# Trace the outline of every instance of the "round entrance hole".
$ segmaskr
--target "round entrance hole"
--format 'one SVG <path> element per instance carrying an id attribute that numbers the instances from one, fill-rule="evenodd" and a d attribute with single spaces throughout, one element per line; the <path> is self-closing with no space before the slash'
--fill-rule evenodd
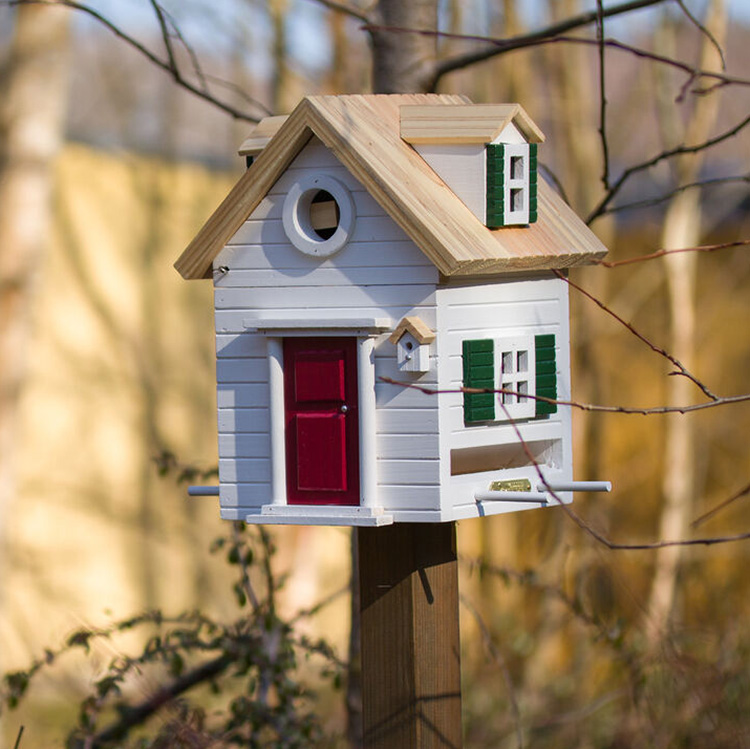
<path id="1" fill-rule="evenodd" d="M 323 240 L 329 239 L 335 232 L 339 225 L 340 219 L 340 209 L 334 197 L 327 190 L 318 190 L 312 197 L 309 208 L 309 214 L 310 225 L 315 234 Z"/>
<path id="2" fill-rule="evenodd" d="M 325 175 L 314 176 L 310 175 L 301 179 L 291 187 L 284 201 L 282 216 L 285 233 L 293 245 L 305 254 L 321 257 L 328 257 L 343 247 L 350 237 L 353 230 L 355 217 L 353 200 L 347 188 L 335 178 Z"/>

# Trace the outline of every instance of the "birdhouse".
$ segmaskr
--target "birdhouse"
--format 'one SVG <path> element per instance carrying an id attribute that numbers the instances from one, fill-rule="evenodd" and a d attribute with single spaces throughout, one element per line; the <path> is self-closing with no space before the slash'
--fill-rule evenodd
<path id="1" fill-rule="evenodd" d="M 349 96 L 306 97 L 288 117 L 263 120 L 242 147 L 250 166 L 175 264 L 185 279 L 212 279 L 215 291 L 220 516 L 252 523 L 367 525 L 450 521 L 570 501 L 571 490 L 592 487 L 572 481 L 571 413 L 557 402 L 570 400 L 568 286 L 556 272 L 602 258 L 606 248 L 538 174 L 537 149 L 545 136 L 519 105 L 477 105 L 455 95 Z"/>
<path id="2" fill-rule="evenodd" d="M 388 339 L 397 346 L 397 364 L 399 369 L 404 372 L 412 372 L 425 373 L 429 371 L 430 366 L 429 345 L 435 338 L 435 334 L 418 316 L 404 317 Z"/>

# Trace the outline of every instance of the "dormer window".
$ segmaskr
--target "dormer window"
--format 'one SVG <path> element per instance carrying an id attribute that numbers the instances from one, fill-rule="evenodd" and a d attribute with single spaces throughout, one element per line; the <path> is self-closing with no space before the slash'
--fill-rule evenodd
<path id="1" fill-rule="evenodd" d="M 486 224 L 489 228 L 535 223 L 537 217 L 537 143 L 491 143 L 486 146 L 487 199 Z"/>

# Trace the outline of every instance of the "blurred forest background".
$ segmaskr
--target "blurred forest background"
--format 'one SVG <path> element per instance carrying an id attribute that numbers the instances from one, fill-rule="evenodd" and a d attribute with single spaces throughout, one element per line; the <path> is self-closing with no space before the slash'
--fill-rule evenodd
<path id="1" fill-rule="evenodd" d="M 211 499 L 189 499 L 176 478 L 186 465 L 208 470 L 217 462 L 211 284 L 182 281 L 171 265 L 245 167 L 235 151 L 259 117 L 288 112 L 305 93 L 366 93 L 372 86 L 371 36 L 390 34 L 400 46 L 415 35 L 362 29 L 383 5 L 306 0 L 164 2 L 174 21 L 170 35 L 185 82 L 209 89 L 225 108 L 192 93 L 90 13 L 40 4 L 0 3 L 0 672 L 14 672 L 86 628 L 101 628 L 138 612 L 200 610 L 218 618 L 237 616 L 232 571 L 208 546 L 228 530 Z M 433 25 L 449 35 L 417 37 L 440 60 L 467 59 L 436 81 L 439 92 L 466 94 L 476 102 L 520 102 L 548 136 L 539 158 L 568 201 L 608 246 L 612 263 L 667 249 L 721 246 L 714 251 L 675 253 L 645 261 L 575 270 L 570 277 L 654 344 L 672 353 L 704 387 L 687 377 L 589 298 L 573 290 L 574 400 L 616 407 L 655 408 L 713 402 L 715 406 L 686 413 L 640 415 L 574 410 L 576 478 L 612 480 L 613 494 L 578 498 L 573 508 L 587 526 L 618 544 L 655 544 L 662 540 L 729 537 L 750 532 L 750 403 L 740 397 L 750 392 L 750 86 L 750 12 L 742 1 L 670 0 L 548 35 L 555 43 L 530 44 L 471 64 L 467 55 L 493 47 L 484 37 L 509 40 L 612 4 L 577 0 L 440 0 Z M 557 509 L 459 523 L 464 730 L 466 747 L 750 747 L 750 540 L 707 545 L 613 550 Z M 276 603 L 286 619 L 332 596 L 331 603 L 295 624 L 307 637 L 325 636 L 342 662 L 348 658 L 349 602 L 345 591 L 350 575 L 349 533 L 341 528 L 272 529 L 275 573 L 284 579 Z M 119 653 L 139 645 L 136 633 L 92 641 L 90 652 L 67 656 L 37 677 L 19 708 L 2 714 L 0 745 L 12 746 L 22 724 L 27 732 L 20 746 L 58 746 L 77 719 L 77 706 Z M 168 59 L 155 5 L 144 0 L 92 1 L 91 7 L 162 60 Z M 302 661 L 301 676 L 317 694 L 313 706 L 330 746 L 347 746 L 347 700 L 318 669 Z M 135 701 L 157 687 L 157 675 L 135 674 L 122 688 Z M 595 43 L 599 36 L 649 52 L 650 57 Z M 681 70 L 652 55 L 684 63 Z M 698 68 L 718 77 L 690 76 Z"/>

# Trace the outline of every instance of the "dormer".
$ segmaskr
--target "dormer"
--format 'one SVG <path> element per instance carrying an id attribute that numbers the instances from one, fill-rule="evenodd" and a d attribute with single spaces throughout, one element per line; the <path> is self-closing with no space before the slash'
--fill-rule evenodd
<path id="1" fill-rule="evenodd" d="M 401 137 L 415 148 L 420 155 L 483 224 L 489 228 L 532 224 L 537 220 L 537 144 L 544 141 L 544 135 L 519 104 L 461 105 L 402 105 L 400 112 Z"/>
<path id="2" fill-rule="evenodd" d="M 246 166 L 249 168 L 252 164 L 256 156 L 263 150 L 289 116 L 285 115 L 271 116 L 261 119 L 240 146 L 238 153 L 246 158 Z"/>

